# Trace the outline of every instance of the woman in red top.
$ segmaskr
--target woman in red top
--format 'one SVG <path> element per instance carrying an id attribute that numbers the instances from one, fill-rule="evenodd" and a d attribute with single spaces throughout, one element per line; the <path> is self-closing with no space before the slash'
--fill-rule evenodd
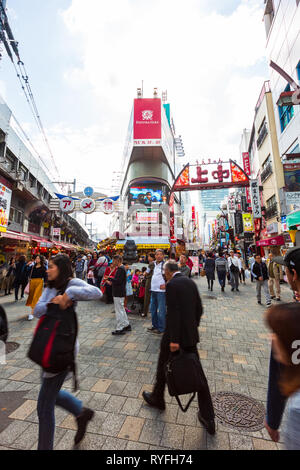
<path id="1" fill-rule="evenodd" d="M 112 265 L 107 267 L 103 276 L 100 286 L 100 288 L 103 294 L 106 294 L 106 304 L 114 303 L 113 302 L 112 289 L 112 285 L 108 284 L 107 283 L 108 278 L 113 278 L 115 275 L 118 268 L 115 264 L 116 264 L 115 260 L 114 259 Z"/>

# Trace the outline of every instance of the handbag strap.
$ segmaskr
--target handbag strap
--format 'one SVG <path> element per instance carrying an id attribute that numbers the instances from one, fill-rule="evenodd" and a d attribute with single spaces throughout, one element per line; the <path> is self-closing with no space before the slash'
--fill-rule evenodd
<path id="1" fill-rule="evenodd" d="M 183 408 L 182 404 L 178 395 L 175 395 L 175 397 L 181 409 L 184 413 L 187 412 L 190 406 L 190 405 L 194 399 L 196 395 L 196 392 L 194 392 L 188 403 L 185 408 Z"/>

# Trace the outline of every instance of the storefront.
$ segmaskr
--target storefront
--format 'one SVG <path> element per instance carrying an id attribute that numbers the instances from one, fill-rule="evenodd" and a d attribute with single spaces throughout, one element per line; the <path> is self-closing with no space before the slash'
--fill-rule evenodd
<path id="1" fill-rule="evenodd" d="M 30 256 L 31 252 L 31 239 L 29 235 L 22 233 L 8 231 L 4 232 L 1 232 L 0 237 L 0 261 L 7 262 L 14 256 L 21 255 Z"/>
<path id="2" fill-rule="evenodd" d="M 261 248 L 266 256 L 271 252 L 276 255 L 280 255 L 281 253 L 281 248 L 285 246 L 286 242 L 284 237 L 283 235 L 279 235 L 279 236 L 264 239 L 256 242 L 256 246 Z"/>

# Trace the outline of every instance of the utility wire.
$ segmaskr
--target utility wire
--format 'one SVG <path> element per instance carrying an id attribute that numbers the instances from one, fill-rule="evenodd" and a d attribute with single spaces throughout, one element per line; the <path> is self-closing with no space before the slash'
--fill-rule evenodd
<path id="1" fill-rule="evenodd" d="M 9 24 L 7 15 L 1 0 L 0 1 L 0 12 L 2 12 L 3 21 L 1 21 L 3 30 L 5 30 L 8 40 L 7 42 L 4 32 L 1 32 L 0 40 L 2 41 L 12 62 L 18 79 L 30 109 L 38 128 L 42 135 L 49 153 L 53 165 L 59 180 L 60 178 L 58 169 L 42 122 L 30 84 L 28 75 L 24 63 L 20 58 L 18 47 L 18 44 L 15 40 Z M 17 67 L 15 63 L 9 46 L 10 44 L 18 60 Z M 47 165 L 43 161 L 37 152 L 36 152 L 48 171 Z M 34 148 L 27 135 L 26 138 L 32 147 Z M 23 84 L 24 81 L 25 87 Z"/>

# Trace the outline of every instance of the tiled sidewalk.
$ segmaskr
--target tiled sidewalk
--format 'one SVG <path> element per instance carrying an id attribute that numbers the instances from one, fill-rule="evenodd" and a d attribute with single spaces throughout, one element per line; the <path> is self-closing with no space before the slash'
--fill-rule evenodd
<path id="1" fill-rule="evenodd" d="M 81 445 L 82 449 L 132 450 L 147 449 L 275 449 L 280 448 L 270 440 L 265 430 L 249 433 L 226 427 L 217 422 L 217 434 L 213 437 L 209 436 L 197 420 L 196 399 L 186 414 L 181 412 L 175 399 L 166 394 L 167 409 L 163 413 L 145 406 L 142 397 L 142 390 L 150 390 L 154 382 L 160 339 L 145 331 L 150 322 L 136 315 L 131 315 L 130 320 L 133 331 L 121 337 L 114 337 L 110 334 L 115 325 L 112 305 L 107 306 L 98 302 L 80 303 L 78 309 L 80 328 L 80 352 L 78 357 L 80 390 L 77 395 L 86 405 L 95 410 L 96 416 L 89 426 L 87 436 Z M 254 285 L 240 286 L 240 293 L 231 293 L 229 288 L 224 295 L 216 285 L 214 292 L 207 292 L 204 279 L 198 282 L 205 311 L 200 327 L 201 341 L 199 345 L 200 358 L 212 392 L 232 391 L 244 394 L 259 400 L 265 404 L 270 347 L 268 333 L 263 322 L 264 307 L 257 305 Z M 26 356 L 36 321 L 30 322 L 26 320 L 28 312 L 24 302 L 14 303 L 11 297 L 0 300 L 8 314 L 10 330 L 9 341 L 20 342 L 20 348 L 7 356 L 7 364 L 0 367 L 0 449 L 37 449 L 38 425 L 36 407 L 40 381 L 40 371 Z M 73 417 L 57 407 L 55 449 L 72 449 L 76 427 Z M 290 301 L 290 290 L 284 286 L 283 300 Z M 66 386 L 71 387 L 71 382 L 67 382 Z"/>

